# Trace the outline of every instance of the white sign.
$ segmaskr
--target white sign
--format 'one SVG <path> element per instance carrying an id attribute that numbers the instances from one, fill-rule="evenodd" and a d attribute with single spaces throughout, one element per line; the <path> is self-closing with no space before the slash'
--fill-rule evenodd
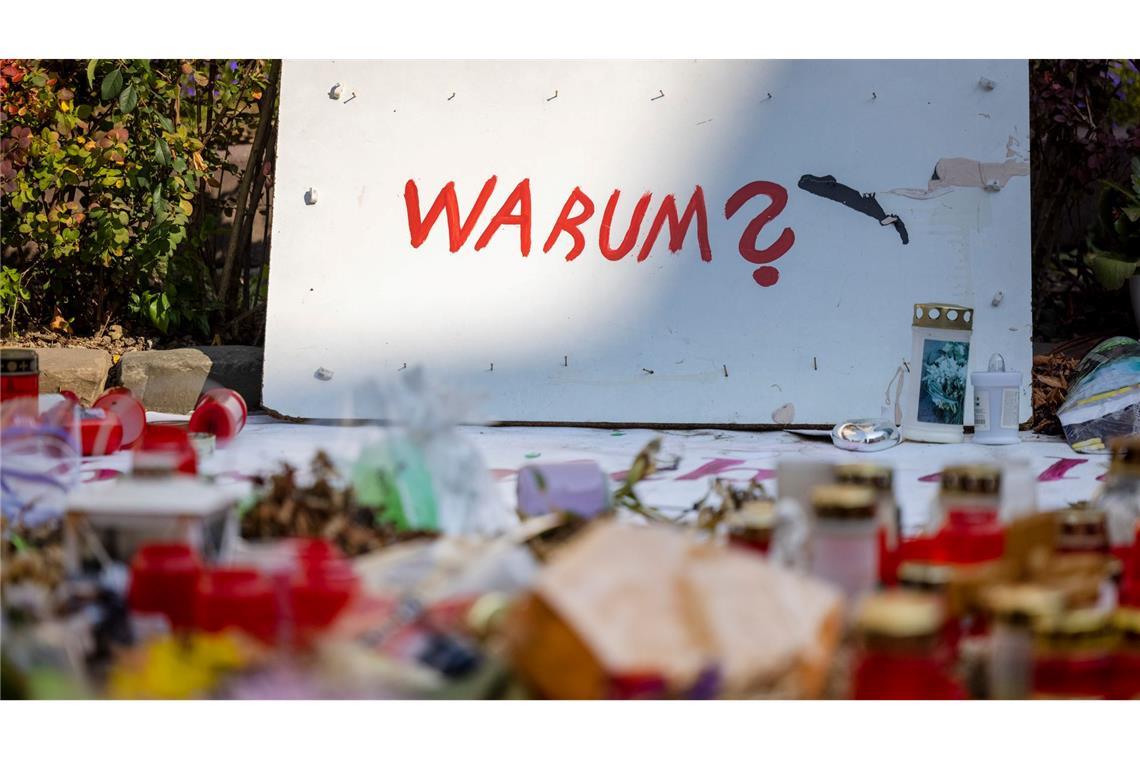
<path id="1" fill-rule="evenodd" d="M 482 413 L 499 420 L 634 423 L 806 424 L 880 413 L 893 377 L 909 354 L 913 303 L 958 303 L 976 308 L 970 368 L 983 370 L 994 351 L 1025 376 L 1020 418 L 1028 420 L 1031 353 L 1028 71 L 1025 61 L 356 62 L 285 62 L 282 85 L 263 403 L 284 415 L 325 418 L 375 416 L 354 394 L 359 385 L 422 363 L 435 378 L 483 396 Z"/>

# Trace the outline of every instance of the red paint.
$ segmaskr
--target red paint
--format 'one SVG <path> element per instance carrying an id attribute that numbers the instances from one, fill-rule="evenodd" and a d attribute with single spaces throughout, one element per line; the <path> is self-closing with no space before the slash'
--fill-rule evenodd
<path id="1" fill-rule="evenodd" d="M 461 219 L 454 181 L 446 183 L 425 215 L 421 214 L 419 192 L 415 180 L 407 180 L 404 194 L 412 248 L 421 246 L 442 214 L 446 213 L 450 252 L 457 252 L 471 236 L 496 185 L 497 177 L 492 175 L 485 183 L 466 218 Z M 763 249 L 757 248 L 757 238 L 766 225 L 782 213 L 788 202 L 788 192 L 778 183 L 754 180 L 732 194 L 725 206 L 725 218 L 730 219 L 752 198 L 762 195 L 770 198 L 770 203 L 748 223 L 739 241 L 739 253 L 751 264 L 766 265 L 785 255 L 795 242 L 792 228 L 784 228 L 774 244 Z M 673 253 L 680 251 L 695 220 L 697 242 L 702 261 L 711 262 L 713 254 L 709 236 L 708 208 L 703 188 L 697 184 L 683 212 L 678 212 L 675 194 L 666 195 L 651 222 L 639 249 L 637 261 L 646 261 L 664 227 L 668 225 L 668 249 Z M 622 191 L 619 187 L 609 195 L 598 230 L 598 250 L 609 261 L 621 261 L 637 246 L 642 226 L 652 200 L 652 193 L 646 192 L 636 202 L 627 227 L 616 245 L 612 243 L 612 226 Z M 525 258 L 530 254 L 533 220 L 530 178 L 523 178 L 511 193 L 477 239 L 474 249 L 478 251 L 487 246 L 499 228 L 505 225 L 518 225 L 520 234 L 520 251 Z M 581 226 L 595 214 L 595 202 L 579 187 L 575 187 L 570 193 L 544 243 L 543 252 L 549 252 L 565 232 L 574 241 L 565 259 L 572 262 L 584 252 L 587 240 Z M 769 287 L 779 280 L 779 272 L 774 266 L 759 266 L 752 278 L 763 287 Z"/>
<path id="2" fill-rule="evenodd" d="M 929 483 L 937 483 L 941 481 L 941 471 L 918 478 L 918 482 Z"/>
<path id="3" fill-rule="evenodd" d="M 1038 482 L 1050 482 L 1064 479 L 1066 474 L 1072 469 L 1086 462 L 1088 459 L 1061 458 L 1041 473 L 1037 477 Z"/>
<path id="4" fill-rule="evenodd" d="M 531 217 L 531 197 L 529 179 L 524 179 L 516 187 L 508 197 L 475 244 L 475 250 L 479 251 L 487 245 L 496 231 L 502 226 L 511 224 L 518 225 L 520 233 L 520 251 L 524 257 L 528 255 L 530 251 Z M 516 206 L 520 207 L 518 213 L 513 213 Z"/>
<path id="5" fill-rule="evenodd" d="M 730 219 L 751 199 L 759 195 L 765 195 L 771 199 L 770 205 L 754 217 L 742 233 L 739 244 L 739 252 L 746 261 L 753 264 L 767 264 L 776 260 L 788 252 L 794 243 L 795 238 L 794 231 L 789 228 L 783 230 L 775 243 L 764 249 L 757 249 L 757 238 L 765 226 L 782 212 L 787 203 L 787 192 L 781 185 L 764 181 L 755 181 L 740 188 L 728 200 L 725 205 L 725 218 Z M 761 266 L 753 274 L 754 280 L 763 287 L 769 287 L 778 281 L 779 273 L 775 267 Z"/>
<path id="6" fill-rule="evenodd" d="M 675 254 L 681 249 L 693 218 L 697 219 L 697 236 L 702 260 L 708 262 L 713 258 L 708 236 L 708 224 L 706 203 L 701 185 L 697 185 L 683 214 L 678 218 L 675 196 L 671 194 L 667 195 L 652 223 L 637 258 L 639 262 L 647 258 L 663 225 L 668 221 L 669 225 L 669 251 Z"/>
<path id="7" fill-rule="evenodd" d="M 696 480 L 707 477 L 723 477 L 725 473 L 743 470 L 752 473 L 750 480 L 759 481 L 773 478 L 776 474 L 775 470 L 764 468 L 740 467 L 746 460 L 720 458 L 714 458 L 692 471 L 675 479 L 680 480 Z"/>
<path id="8" fill-rule="evenodd" d="M 566 256 L 566 261 L 573 261 L 581 254 L 585 247 L 585 238 L 579 227 L 593 215 L 595 209 L 593 201 L 579 187 L 575 187 L 563 207 L 543 247 L 543 252 L 548 253 L 555 243 L 560 234 L 564 232 L 570 234 L 574 242 L 570 251 Z M 583 208 L 582 212 L 576 215 L 570 215 L 575 204 L 580 204 Z"/>
<path id="9" fill-rule="evenodd" d="M 640 198 L 635 206 L 628 228 L 621 242 L 617 248 L 611 248 L 610 243 L 610 231 L 616 206 L 622 192 L 615 189 L 608 200 L 603 216 L 599 234 L 599 247 L 603 256 L 610 261 L 618 261 L 630 252 L 636 243 L 644 217 L 651 199 L 651 194 L 647 193 Z"/>
<path id="10" fill-rule="evenodd" d="M 448 225 L 450 252 L 458 252 L 470 235 L 497 182 L 497 176 L 492 176 L 485 183 L 465 222 L 461 224 L 454 182 L 449 182 L 440 192 L 425 217 L 421 218 L 418 189 L 414 180 L 409 179 L 405 188 L 405 200 L 412 248 L 418 248 L 426 241 L 428 234 L 443 211 L 446 211 Z"/>

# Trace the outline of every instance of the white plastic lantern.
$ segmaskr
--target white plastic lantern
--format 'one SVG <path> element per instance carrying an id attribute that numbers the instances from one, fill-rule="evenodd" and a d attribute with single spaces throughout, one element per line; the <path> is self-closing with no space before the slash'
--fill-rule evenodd
<path id="1" fill-rule="evenodd" d="M 967 400 L 968 365 L 973 316 L 973 308 L 947 304 L 915 304 L 912 325 L 912 357 L 904 390 L 903 435 L 907 440 L 942 443 L 955 443 L 964 441 L 964 416 Z"/>

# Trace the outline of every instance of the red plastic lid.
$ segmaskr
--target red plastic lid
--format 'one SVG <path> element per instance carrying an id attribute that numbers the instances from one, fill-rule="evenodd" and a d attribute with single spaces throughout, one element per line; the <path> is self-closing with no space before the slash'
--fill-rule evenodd
<path id="1" fill-rule="evenodd" d="M 93 407 L 103 409 L 118 415 L 123 427 L 123 447 L 130 447 L 141 437 L 146 425 L 146 410 L 140 401 L 126 387 L 117 387 L 108 390 L 94 402 Z"/>

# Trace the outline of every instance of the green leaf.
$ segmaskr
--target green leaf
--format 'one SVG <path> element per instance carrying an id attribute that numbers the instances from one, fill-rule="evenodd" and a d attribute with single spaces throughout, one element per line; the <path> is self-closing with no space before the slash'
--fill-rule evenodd
<path id="1" fill-rule="evenodd" d="M 1111 255 L 1091 252 L 1088 256 L 1089 263 L 1095 277 L 1102 287 L 1108 290 L 1115 290 L 1121 288 L 1129 278 L 1135 275 L 1139 264 L 1135 261 L 1128 261 L 1116 258 Z"/>
<path id="2" fill-rule="evenodd" d="M 123 85 L 123 77 L 121 71 L 116 68 L 107 74 L 104 78 L 101 85 L 101 96 L 103 100 L 111 100 L 118 96 L 122 89 Z"/>
<path id="3" fill-rule="evenodd" d="M 166 132 L 174 132 L 174 126 L 171 120 L 167 117 L 161 114 L 155 114 L 160 124 Z"/>
<path id="4" fill-rule="evenodd" d="M 94 77 L 96 68 L 98 63 L 98 59 L 90 59 L 87 65 L 86 72 L 89 89 L 94 89 Z"/>
<path id="5" fill-rule="evenodd" d="M 124 113 L 129 113 L 133 111 L 138 102 L 138 94 L 133 84 L 126 87 L 120 95 L 119 100 L 120 110 Z"/>
<path id="6" fill-rule="evenodd" d="M 163 165 L 169 167 L 171 164 L 171 155 L 169 145 L 161 138 L 156 138 L 155 145 L 155 159 Z"/>
<path id="7" fill-rule="evenodd" d="M 1122 208 L 1123 214 L 1127 217 L 1129 221 L 1134 223 L 1140 220 L 1140 206 L 1130 206 Z"/>

